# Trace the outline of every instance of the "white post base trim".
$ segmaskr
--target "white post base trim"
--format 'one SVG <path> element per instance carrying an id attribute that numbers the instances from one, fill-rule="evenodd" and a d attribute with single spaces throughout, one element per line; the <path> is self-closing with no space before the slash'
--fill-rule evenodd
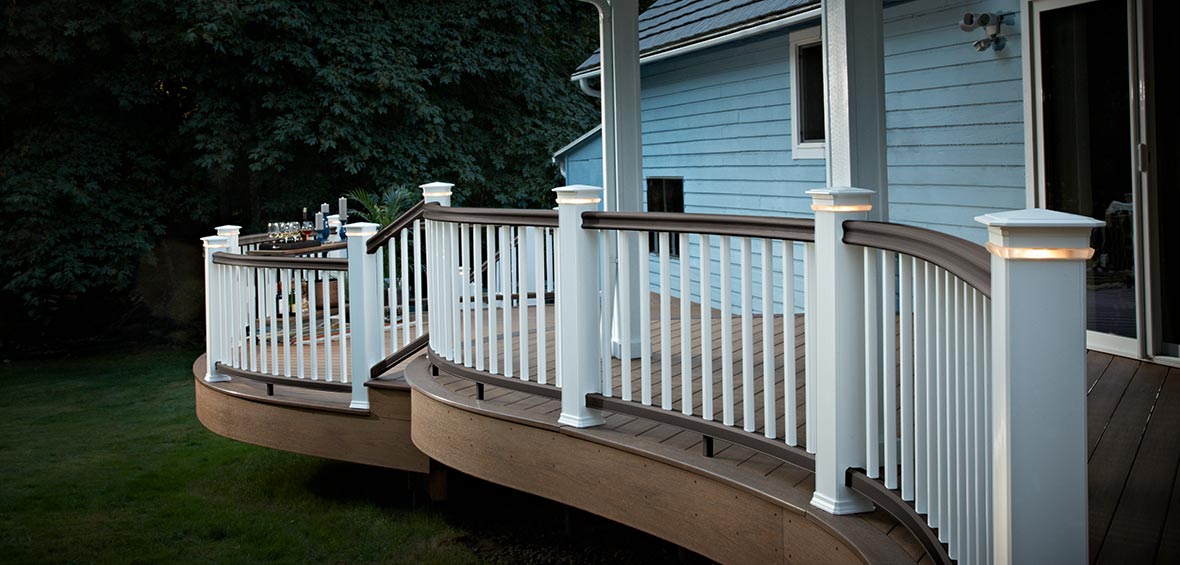
<path id="1" fill-rule="evenodd" d="M 229 376 L 213 373 L 207 372 L 204 378 L 205 381 L 210 383 L 225 382 L 232 380 Z"/>
<path id="2" fill-rule="evenodd" d="M 859 495 L 855 495 L 855 498 L 851 498 L 840 500 L 831 498 L 818 492 L 815 492 L 810 504 L 830 514 L 837 515 L 844 515 L 861 513 L 874 511 L 875 507 L 873 503 Z"/>
<path id="3" fill-rule="evenodd" d="M 370 404 L 367 400 L 363 401 L 361 400 L 351 400 L 349 407 L 350 409 L 359 410 L 367 410 L 370 408 Z"/>
<path id="4" fill-rule="evenodd" d="M 557 422 L 562 425 L 578 428 L 584 428 L 596 426 L 604 424 L 604 419 L 600 412 L 596 410 L 589 410 L 590 413 L 585 415 L 562 413 Z"/>
<path id="5" fill-rule="evenodd" d="M 633 339 L 630 347 L 631 359 L 639 359 L 641 356 L 641 340 L 637 339 Z M 622 359 L 622 342 L 612 338 L 611 343 L 611 347 L 612 357 L 618 359 Z"/>

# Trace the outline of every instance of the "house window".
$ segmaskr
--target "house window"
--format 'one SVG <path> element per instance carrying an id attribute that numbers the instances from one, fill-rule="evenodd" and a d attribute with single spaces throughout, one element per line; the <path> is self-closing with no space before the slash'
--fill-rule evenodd
<path id="1" fill-rule="evenodd" d="M 667 212 L 684 213 L 683 187 L 683 179 L 678 177 L 653 177 L 647 179 L 647 211 L 652 212 Z M 671 257 L 679 257 L 679 239 L 678 234 L 670 234 L 669 249 Z M 659 234 L 652 231 L 649 235 L 649 248 L 652 253 L 659 253 Z"/>
<path id="2" fill-rule="evenodd" d="M 825 146 L 826 134 L 825 129 L 823 56 L 820 29 L 816 27 L 793 32 L 790 39 L 791 56 L 792 104 L 792 137 L 793 159 L 825 159 Z"/>

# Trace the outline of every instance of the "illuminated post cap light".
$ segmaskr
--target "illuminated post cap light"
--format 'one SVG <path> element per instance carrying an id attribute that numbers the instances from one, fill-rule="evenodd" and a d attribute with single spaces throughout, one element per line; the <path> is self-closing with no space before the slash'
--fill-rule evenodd
<path id="1" fill-rule="evenodd" d="M 828 187 L 810 190 L 805 193 L 812 197 L 811 210 L 817 212 L 850 213 L 871 211 L 873 207 L 870 200 L 875 191 L 852 187 Z"/>
<path id="2" fill-rule="evenodd" d="M 1091 230 L 1104 226 L 1105 222 L 1088 217 L 1039 208 L 984 214 L 975 219 L 988 227 L 989 239 L 985 246 L 990 253 L 997 257 L 1008 260 L 1053 261 L 1082 261 L 1090 259 L 1095 251 L 1089 246 Z"/>
<path id="3" fill-rule="evenodd" d="M 602 188 L 583 185 L 570 185 L 572 186 L 559 187 L 552 190 L 557 194 L 556 201 L 557 205 L 591 205 L 601 203 L 601 198 Z"/>
<path id="4" fill-rule="evenodd" d="M 422 191 L 424 197 L 448 197 L 452 195 L 452 190 L 455 184 L 442 182 L 434 182 L 425 184 L 419 186 Z"/>

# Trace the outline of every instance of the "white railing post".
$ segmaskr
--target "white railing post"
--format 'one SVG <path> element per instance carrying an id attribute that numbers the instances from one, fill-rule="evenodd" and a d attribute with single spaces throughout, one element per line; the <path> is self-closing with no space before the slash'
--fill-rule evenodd
<path id="1" fill-rule="evenodd" d="M 241 227 L 234 225 L 223 225 L 216 228 L 217 235 L 227 238 L 227 243 L 226 252 L 237 254 L 241 253 L 239 242 L 239 238 Z"/>
<path id="2" fill-rule="evenodd" d="M 597 209 L 601 200 L 602 188 L 574 185 L 554 189 L 558 206 L 559 228 L 557 254 L 568 259 L 560 261 L 557 274 L 558 286 L 562 293 L 558 305 L 558 315 L 563 324 L 559 337 L 562 354 L 557 356 L 558 370 L 562 377 L 562 410 L 559 424 L 582 428 L 599 425 L 604 422 L 601 412 L 586 407 L 585 394 L 601 392 L 600 321 L 598 284 L 600 274 L 598 234 L 592 230 L 584 230 L 581 226 L 583 212 Z"/>
<path id="3" fill-rule="evenodd" d="M 444 241 L 432 226 L 433 222 L 426 222 L 425 231 L 426 238 L 424 251 L 427 257 L 427 294 L 430 346 L 435 352 L 444 353 L 439 349 L 445 341 L 445 322 L 449 320 L 450 310 L 441 306 L 442 298 L 437 291 L 438 275 L 447 263 L 447 250 L 440 246 Z M 446 207 L 450 207 L 453 183 L 432 182 L 420 185 L 425 204 L 436 204 Z M 489 301 L 489 308 L 495 307 Z"/>
<path id="4" fill-rule="evenodd" d="M 418 186 L 422 190 L 423 200 L 427 203 L 435 203 L 448 208 L 451 204 L 452 190 L 455 184 L 442 182 L 432 182 Z"/>
<path id="5" fill-rule="evenodd" d="M 222 326 L 221 302 L 223 299 L 221 286 L 216 271 L 218 267 L 213 262 L 214 253 L 224 252 L 228 250 L 229 241 L 227 237 L 221 236 L 208 236 L 201 239 L 203 243 L 205 263 L 205 311 L 206 353 L 207 370 L 204 378 L 208 382 L 223 382 L 229 380 L 229 376 L 218 374 L 215 369 L 216 363 L 222 360 L 223 355 L 222 336 L 216 334 Z"/>
<path id="6" fill-rule="evenodd" d="M 1032 209 L 983 215 L 975 219 L 988 226 L 992 276 L 991 291 L 992 331 L 992 409 L 994 554 L 996 563 L 1079 563 L 1088 561 L 1086 381 L 1086 261 L 1094 251 L 1089 247 L 1091 230 L 1105 224 L 1090 218 L 1041 209 Z"/>
<path id="7" fill-rule="evenodd" d="M 370 238 L 375 235 L 380 226 L 373 223 L 353 223 L 345 226 L 347 242 L 348 274 L 348 308 L 351 343 L 350 377 L 352 392 L 351 409 L 369 409 L 369 404 L 366 384 L 372 366 L 379 360 L 382 316 L 380 312 L 377 279 L 378 254 L 367 253 L 367 244 Z"/>
<path id="8" fill-rule="evenodd" d="M 815 426 L 816 486 L 811 504 L 832 514 L 847 514 L 870 511 L 874 506 L 867 499 L 845 486 L 846 469 L 865 466 L 865 340 L 864 269 L 862 248 L 843 244 L 843 223 L 847 220 L 864 220 L 871 209 L 872 190 L 844 187 L 809 190 L 815 215 L 815 250 L 816 310 L 806 315 L 815 319 L 816 421 L 807 423 Z"/>

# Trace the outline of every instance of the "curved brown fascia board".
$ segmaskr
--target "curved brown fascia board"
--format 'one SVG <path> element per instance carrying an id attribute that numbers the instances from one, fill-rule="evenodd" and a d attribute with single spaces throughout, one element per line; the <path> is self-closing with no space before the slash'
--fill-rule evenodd
<path id="1" fill-rule="evenodd" d="M 649 212 L 585 212 L 582 216 L 582 227 L 588 229 L 683 233 L 762 238 L 809 242 L 814 241 L 814 219 L 782 218 L 762 216 Z"/>
<path id="2" fill-rule="evenodd" d="M 908 530 L 922 546 L 926 553 L 936 564 L 951 564 L 955 562 L 949 557 L 947 546 L 939 541 L 937 530 L 928 526 L 927 522 L 916 510 L 912 503 L 903 501 L 897 491 L 888 489 L 882 482 L 868 477 L 863 468 L 850 468 L 845 471 L 845 486 L 863 495 L 891 515 Z"/>
<path id="3" fill-rule="evenodd" d="M 242 255 L 220 252 L 213 255 L 212 263 L 233 266 L 263 268 L 284 268 L 327 271 L 348 271 L 348 259 L 336 258 L 304 257 L 263 256 Z"/>
<path id="4" fill-rule="evenodd" d="M 881 222 L 849 220 L 844 222 L 844 243 L 897 252 L 927 261 L 948 271 L 990 298 L 991 268 L 990 257 L 986 249 L 970 241 L 937 231 L 911 226 Z"/>
<path id="5" fill-rule="evenodd" d="M 558 216 L 556 210 L 525 210 L 482 208 L 459 208 L 430 205 L 425 207 L 423 216 L 428 220 L 453 223 L 512 226 L 543 227 L 558 227 Z"/>
<path id="6" fill-rule="evenodd" d="M 410 225 L 413 221 L 421 218 L 425 205 L 425 201 L 419 201 L 395 220 L 378 231 L 367 243 L 367 253 L 372 254 L 376 252 L 389 240 L 402 230 Z"/>

